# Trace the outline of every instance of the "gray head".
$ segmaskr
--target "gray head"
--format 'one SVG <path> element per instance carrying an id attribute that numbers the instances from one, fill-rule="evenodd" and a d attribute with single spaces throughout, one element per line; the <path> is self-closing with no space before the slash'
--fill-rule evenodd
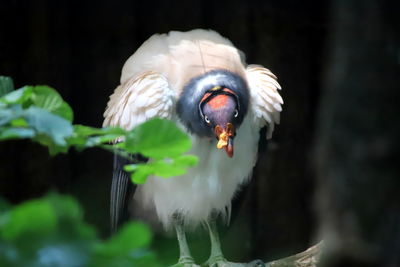
<path id="1" fill-rule="evenodd" d="M 183 124 L 187 127 L 189 131 L 201 137 L 211 137 L 215 136 L 218 140 L 217 148 L 225 148 L 228 156 L 233 157 L 233 140 L 236 133 L 236 129 L 240 126 L 247 112 L 249 99 L 249 91 L 246 83 L 239 75 L 223 70 L 215 70 L 206 73 L 191 80 L 185 86 L 177 104 L 177 112 Z"/>

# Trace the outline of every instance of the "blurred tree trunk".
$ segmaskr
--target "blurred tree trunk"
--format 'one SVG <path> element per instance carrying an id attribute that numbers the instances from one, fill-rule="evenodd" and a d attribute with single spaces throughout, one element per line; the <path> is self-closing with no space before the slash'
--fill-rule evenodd
<path id="1" fill-rule="evenodd" d="M 325 89 L 320 106 L 317 151 L 319 192 L 316 200 L 319 205 L 321 224 L 321 232 L 326 244 L 321 266 L 400 266 L 400 204 L 399 149 L 400 125 L 398 121 L 400 102 L 399 80 L 400 70 L 400 45 L 399 32 L 400 22 L 397 4 L 376 0 L 360 1 L 333 1 L 333 33 L 328 50 L 330 57 L 326 71 Z"/>

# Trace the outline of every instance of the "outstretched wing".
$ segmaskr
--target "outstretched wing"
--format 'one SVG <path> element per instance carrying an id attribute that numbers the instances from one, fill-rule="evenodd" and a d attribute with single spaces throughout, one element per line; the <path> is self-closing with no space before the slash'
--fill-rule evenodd
<path id="1" fill-rule="evenodd" d="M 170 87 L 166 78 L 159 73 L 153 72 L 146 72 L 127 80 L 124 84 L 117 87 L 113 95 L 111 95 L 104 116 L 105 118 L 103 126 L 118 126 L 128 130 L 145 121 L 154 117 L 171 118 L 173 110 L 173 104 L 175 101 L 175 95 L 173 91 Z M 137 160 L 137 157 L 130 160 L 119 156 L 115 153 L 114 160 L 113 178 L 111 188 L 110 212 L 112 232 L 114 231 L 128 218 L 127 211 L 129 202 L 132 197 L 135 190 L 133 185 L 130 181 L 129 175 L 123 170 L 123 166 Z"/>
<path id="2" fill-rule="evenodd" d="M 281 87 L 277 81 L 277 77 L 269 70 L 261 66 L 255 65 L 249 65 L 246 69 L 246 76 L 250 90 L 251 100 L 251 107 L 257 124 L 261 127 L 268 125 L 267 134 L 268 139 L 272 137 L 275 123 L 279 125 L 280 119 L 280 113 L 282 109 L 283 100 L 278 91 Z"/>

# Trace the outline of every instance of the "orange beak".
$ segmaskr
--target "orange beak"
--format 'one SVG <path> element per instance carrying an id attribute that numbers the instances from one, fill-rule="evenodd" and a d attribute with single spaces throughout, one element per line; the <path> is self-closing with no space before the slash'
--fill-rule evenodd
<path id="1" fill-rule="evenodd" d="M 219 125 L 218 124 L 215 128 L 215 133 L 218 139 L 217 148 L 220 149 L 225 148 L 226 153 L 229 157 L 233 157 L 233 140 L 235 131 L 232 123 L 227 123 L 225 129 L 224 129 Z"/>

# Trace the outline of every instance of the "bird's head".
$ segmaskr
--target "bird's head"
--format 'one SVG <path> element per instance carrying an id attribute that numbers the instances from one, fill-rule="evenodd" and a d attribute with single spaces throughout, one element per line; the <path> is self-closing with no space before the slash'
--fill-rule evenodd
<path id="1" fill-rule="evenodd" d="M 190 131 L 199 136 L 217 137 L 217 142 L 216 147 L 219 149 L 224 149 L 229 157 L 233 157 L 234 140 L 237 130 L 240 126 L 246 114 L 249 99 L 247 85 L 241 77 L 233 73 L 222 70 L 215 70 L 207 73 L 190 81 L 185 87 L 177 105 L 178 113 L 181 119 Z"/>
<path id="2" fill-rule="evenodd" d="M 219 86 L 215 86 L 210 90 L 206 91 L 199 104 L 199 112 L 205 124 L 215 135 L 218 141 L 217 146 L 218 150 L 224 148 L 229 157 L 233 157 L 233 142 L 235 135 L 235 130 L 239 117 L 239 113 L 240 107 L 237 95 L 230 89 Z"/>

